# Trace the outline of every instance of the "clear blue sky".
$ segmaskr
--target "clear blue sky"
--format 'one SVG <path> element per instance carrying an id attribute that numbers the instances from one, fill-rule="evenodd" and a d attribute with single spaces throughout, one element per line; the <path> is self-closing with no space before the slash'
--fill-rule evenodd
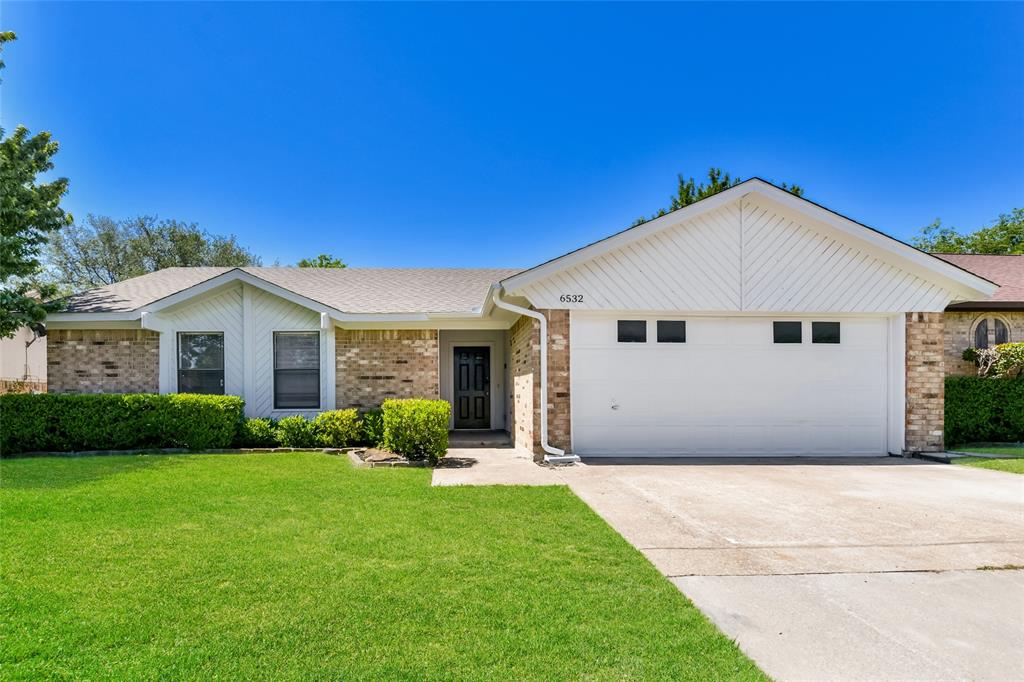
<path id="1" fill-rule="evenodd" d="M 123 218 L 143 213 L 196 222 L 215 233 L 233 233 L 269 263 L 330 251 L 356 266 L 529 266 L 609 234 L 667 203 L 677 172 L 698 175 L 714 164 L 737 175 L 800 183 L 811 199 L 905 240 L 936 217 L 959 228 L 975 228 L 1024 202 L 1024 4 L 792 5 L 565 5 L 73 4 L 3 2 L 0 25 L 20 35 L 7 52 L 0 115 L 7 130 L 18 124 L 52 131 L 61 144 L 57 171 L 72 181 L 66 207 L 81 219 L 89 212 Z"/>

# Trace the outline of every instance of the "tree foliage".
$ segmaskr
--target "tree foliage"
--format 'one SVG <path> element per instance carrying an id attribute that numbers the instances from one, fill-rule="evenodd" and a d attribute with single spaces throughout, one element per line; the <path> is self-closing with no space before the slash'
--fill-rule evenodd
<path id="1" fill-rule="evenodd" d="M 89 215 L 84 225 L 71 225 L 52 237 L 48 256 L 51 278 L 67 289 L 74 290 L 101 286 L 169 267 L 217 266 L 232 267 L 259 265 L 260 259 L 237 243 L 236 237 L 213 235 L 194 224 L 145 216 L 120 221 L 104 216 Z"/>
<path id="2" fill-rule="evenodd" d="M 307 268 L 344 268 L 348 266 L 339 258 L 334 257 L 328 254 L 320 254 L 313 258 L 304 258 L 298 261 L 297 266 Z"/>
<path id="3" fill-rule="evenodd" d="M 633 225 L 638 225 L 689 205 L 718 193 L 740 183 L 742 179 L 738 177 L 734 178 L 727 173 L 723 173 L 720 168 L 710 168 L 708 172 L 707 185 L 703 181 L 699 183 L 692 177 L 686 179 L 681 173 L 677 177 L 677 188 L 675 194 L 671 196 L 669 206 L 661 209 L 649 218 L 638 218 Z M 781 183 L 781 188 L 797 196 L 802 196 L 804 192 L 803 188 L 794 184 Z"/>
<path id="4" fill-rule="evenodd" d="M 68 179 L 60 178 L 47 182 L 38 182 L 38 176 L 55 168 L 52 159 L 60 147 L 47 131 L 31 135 L 26 127 L 19 125 L 9 137 L 4 136 L 4 130 L 0 127 L 0 337 L 9 337 L 20 327 L 42 321 L 51 307 L 43 302 L 52 292 L 52 288 L 35 281 L 41 270 L 41 253 L 49 236 L 72 222 L 72 217 L 60 207 L 60 201 L 68 189 Z M 0 54 L 5 43 L 15 40 L 13 32 L 1 32 L 0 37 Z"/>
<path id="5" fill-rule="evenodd" d="M 1009 213 L 1001 214 L 993 224 L 970 233 L 963 234 L 953 228 L 942 225 L 941 220 L 937 219 L 932 224 L 922 228 L 920 234 L 913 239 L 913 244 L 920 249 L 933 253 L 1002 254 L 1024 254 L 1024 208 L 1015 208 Z"/>

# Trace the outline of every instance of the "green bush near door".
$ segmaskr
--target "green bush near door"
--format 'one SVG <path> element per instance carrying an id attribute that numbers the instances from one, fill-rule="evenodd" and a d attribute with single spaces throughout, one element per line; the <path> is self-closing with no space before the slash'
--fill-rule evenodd
<path id="1" fill-rule="evenodd" d="M 383 435 L 383 448 L 412 459 L 428 459 L 433 465 L 446 454 L 448 446 L 448 430 L 451 411 L 450 403 L 443 400 L 411 399 L 390 399 L 382 403 Z"/>

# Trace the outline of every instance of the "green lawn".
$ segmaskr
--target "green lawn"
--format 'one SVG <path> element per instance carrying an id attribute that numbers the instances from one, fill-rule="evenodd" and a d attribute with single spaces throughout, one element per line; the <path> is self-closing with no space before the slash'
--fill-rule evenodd
<path id="1" fill-rule="evenodd" d="M 636 551 L 564 487 L 430 488 L 428 470 L 355 470 L 345 459 L 316 453 L 107 457 L 4 460 L 0 472 L 0 665 L 5 679 L 98 678 L 566 679 L 764 679 L 762 674 Z"/>
<path id="2" fill-rule="evenodd" d="M 1020 474 L 1024 474 L 1024 446 L 1016 445 L 982 446 L 967 445 L 953 448 L 955 451 L 981 455 L 999 455 L 999 458 L 986 457 L 982 456 L 966 458 L 958 458 L 954 460 L 957 464 Z"/>

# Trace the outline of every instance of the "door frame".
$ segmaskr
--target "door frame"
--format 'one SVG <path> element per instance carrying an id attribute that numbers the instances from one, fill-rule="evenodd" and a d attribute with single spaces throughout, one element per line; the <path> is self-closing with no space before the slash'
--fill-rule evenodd
<path id="1" fill-rule="evenodd" d="M 501 362 L 504 363 L 504 348 L 493 340 L 472 339 L 473 338 L 446 339 L 441 345 L 440 352 L 446 354 L 449 359 L 447 376 L 442 379 L 448 387 L 448 402 L 452 406 L 452 410 L 449 421 L 449 430 L 455 430 L 454 423 L 455 370 L 454 363 L 454 347 L 485 347 L 489 348 L 490 364 L 490 425 L 488 430 L 504 430 L 504 406 L 500 401 L 500 397 L 494 389 L 495 383 L 494 376 L 504 376 L 504 365 L 498 363 L 496 350 L 501 350 Z M 507 390 L 502 380 L 502 391 Z"/>

